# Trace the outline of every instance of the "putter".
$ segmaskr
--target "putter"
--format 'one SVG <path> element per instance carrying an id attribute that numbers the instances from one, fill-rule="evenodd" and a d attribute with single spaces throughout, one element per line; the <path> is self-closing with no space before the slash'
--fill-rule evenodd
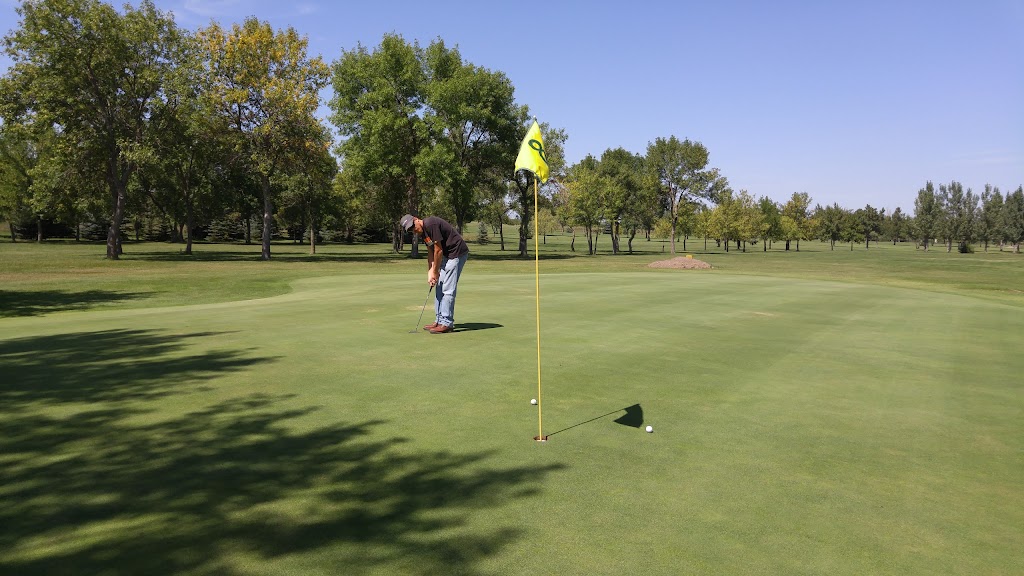
<path id="1" fill-rule="evenodd" d="M 434 286 L 428 286 L 427 298 L 426 297 L 418 319 L 412 330 L 408 333 L 419 333 L 419 325 L 422 319 L 422 316 L 425 309 L 426 304 L 429 299 L 430 293 Z"/>

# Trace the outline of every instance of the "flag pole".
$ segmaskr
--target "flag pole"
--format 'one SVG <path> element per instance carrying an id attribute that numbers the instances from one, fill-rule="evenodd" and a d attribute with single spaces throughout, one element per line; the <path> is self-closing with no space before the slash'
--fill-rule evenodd
<path id="1" fill-rule="evenodd" d="M 535 440 L 540 441 L 545 441 L 548 439 L 543 435 L 542 420 L 542 399 L 541 376 L 541 354 L 540 331 L 540 313 L 539 264 L 539 222 L 538 199 L 538 177 L 534 174 L 534 213 L 535 267 L 536 319 L 537 347 L 537 365 L 538 387 L 537 399 L 538 405 L 538 435 Z"/>

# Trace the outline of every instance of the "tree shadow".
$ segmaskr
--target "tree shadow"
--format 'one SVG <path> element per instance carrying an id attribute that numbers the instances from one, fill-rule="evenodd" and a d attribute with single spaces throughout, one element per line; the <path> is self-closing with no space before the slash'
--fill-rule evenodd
<path id="1" fill-rule="evenodd" d="M 470 261 L 476 260 L 496 262 L 508 262 L 517 261 L 521 262 L 534 261 L 533 253 L 531 248 L 530 255 L 525 258 L 521 257 L 517 251 L 512 251 L 500 253 L 470 253 Z M 566 254 L 541 253 L 539 259 L 540 261 L 566 260 L 585 257 L 585 254 L 579 255 L 570 253 Z"/>
<path id="2" fill-rule="evenodd" d="M 259 251 L 219 249 L 214 251 L 195 251 L 190 255 L 182 253 L 168 252 L 139 252 L 125 255 L 123 259 L 159 262 L 253 262 L 261 260 L 261 255 Z M 406 257 L 402 254 L 387 254 L 380 251 L 366 252 L 347 252 L 343 254 L 321 253 L 316 254 L 276 253 L 272 250 L 271 261 L 290 263 L 308 263 L 312 262 L 335 263 L 348 263 L 352 262 L 373 263 L 400 262 Z"/>
<path id="3" fill-rule="evenodd" d="M 376 420 L 311 427 L 317 407 L 297 406 L 295 394 L 254 394 L 215 402 L 183 413 L 178 395 L 187 396 L 188 407 L 202 400 L 200 383 L 218 374 L 250 368 L 273 359 L 247 358 L 241 351 L 193 351 L 189 345 L 217 334 L 165 335 L 143 330 L 111 330 L 0 342 L 0 496 L 0 573 L 28 576 L 48 574 L 240 574 L 253 565 L 272 563 L 285 572 L 313 561 L 326 574 L 368 572 L 471 574 L 482 571 L 476 565 L 525 533 L 512 525 L 481 529 L 469 520 L 484 510 L 538 493 L 547 475 L 563 468 L 559 465 L 497 467 L 488 463 L 493 452 L 459 453 L 416 450 L 413 441 L 381 433 L 387 422 Z"/>
<path id="4" fill-rule="evenodd" d="M 188 354 L 189 340 L 211 337 L 223 333 L 162 334 L 149 330 L 114 330 L 61 334 L 0 341 L 0 364 L 3 368 L 3 379 L 0 383 L 0 403 L 6 411 L 22 407 L 68 403 L 95 403 L 155 399 L 171 394 L 195 390 L 195 383 L 213 375 L 246 369 L 274 359 L 249 356 L 238 350 L 208 350 L 195 354 Z"/>
<path id="5" fill-rule="evenodd" d="M 0 290 L 0 318 L 34 316 L 63 311 L 84 310 L 104 304 L 144 298 L 148 297 L 151 293 L 139 292 L 123 292 L 104 290 L 71 291 L 59 290 L 44 290 L 22 291 Z"/>

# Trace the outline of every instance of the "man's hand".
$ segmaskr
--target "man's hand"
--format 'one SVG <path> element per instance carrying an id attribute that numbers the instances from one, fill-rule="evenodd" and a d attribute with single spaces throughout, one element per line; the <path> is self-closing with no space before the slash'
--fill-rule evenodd
<path id="1" fill-rule="evenodd" d="M 436 287 L 439 279 L 439 273 L 433 270 L 428 270 L 428 284 L 432 287 Z"/>

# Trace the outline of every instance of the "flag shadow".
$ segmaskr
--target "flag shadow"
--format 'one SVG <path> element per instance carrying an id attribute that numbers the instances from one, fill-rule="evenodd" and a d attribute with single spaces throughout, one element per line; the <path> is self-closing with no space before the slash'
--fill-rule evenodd
<path id="1" fill-rule="evenodd" d="M 625 411 L 625 414 L 614 420 L 615 423 L 636 428 L 640 428 L 643 424 L 643 410 L 640 404 L 635 404 L 630 406 L 624 407 L 573 425 L 549 434 L 547 436 L 553 436 L 580 426 L 591 423 L 621 412 Z"/>

